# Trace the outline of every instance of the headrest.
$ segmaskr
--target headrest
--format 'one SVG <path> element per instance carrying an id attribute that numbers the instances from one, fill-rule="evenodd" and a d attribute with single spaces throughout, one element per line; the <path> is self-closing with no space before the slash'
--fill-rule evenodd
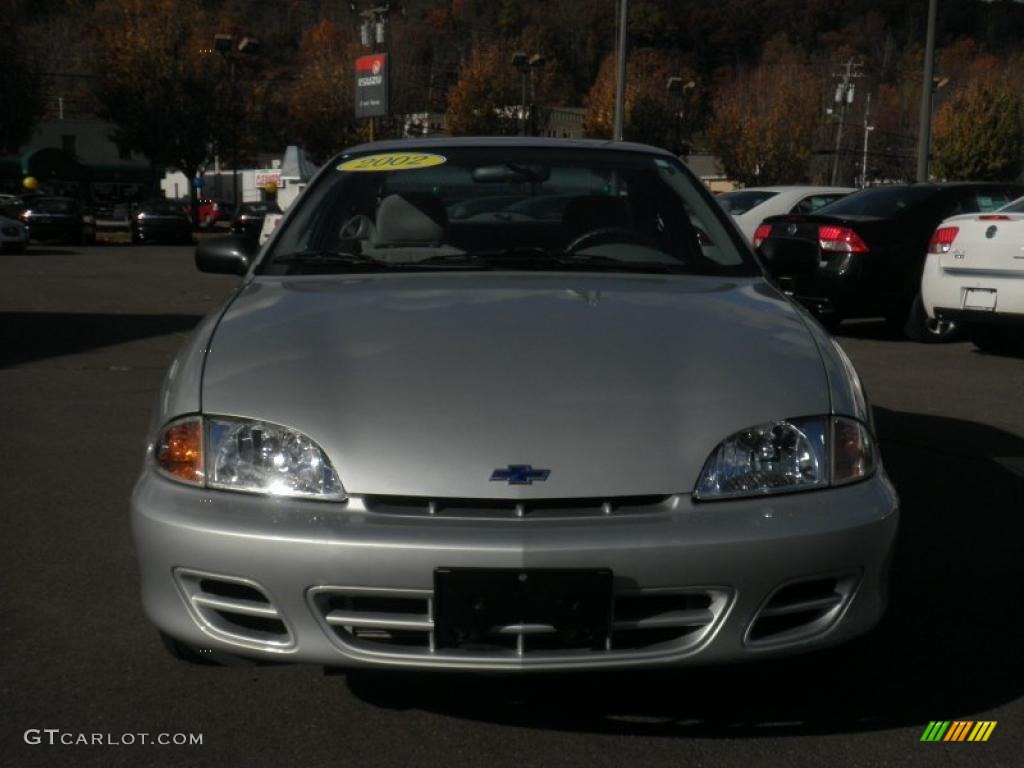
<path id="1" fill-rule="evenodd" d="M 590 196 L 576 197 L 569 201 L 565 208 L 562 219 L 564 235 L 569 241 L 584 233 L 604 228 L 631 228 L 630 220 L 626 200 L 620 197 L 602 196 Z"/>
<path id="2" fill-rule="evenodd" d="M 383 199 L 378 208 L 376 222 L 376 243 L 393 246 L 412 245 L 430 245 L 442 242 L 447 224 L 447 212 L 441 200 L 429 194 L 423 193 L 402 193 L 390 195 Z"/>

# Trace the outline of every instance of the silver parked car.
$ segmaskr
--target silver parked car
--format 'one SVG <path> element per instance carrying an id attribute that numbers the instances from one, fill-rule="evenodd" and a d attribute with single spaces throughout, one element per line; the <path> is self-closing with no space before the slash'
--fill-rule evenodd
<path id="1" fill-rule="evenodd" d="M 336 666 L 438 667 L 481 670 L 570 669 L 726 662 L 813 650 L 854 638 L 876 625 L 886 606 L 888 568 L 897 528 L 897 496 L 881 467 L 868 404 L 851 362 L 815 321 L 771 284 L 728 216 L 676 158 L 660 149 L 624 143 L 498 138 L 406 141 L 356 146 L 326 165 L 262 248 L 240 236 L 206 240 L 196 250 L 199 269 L 243 275 L 236 294 L 200 324 L 169 370 L 152 422 L 145 462 L 131 501 L 145 610 L 173 652 L 186 657 L 198 650 Z"/>

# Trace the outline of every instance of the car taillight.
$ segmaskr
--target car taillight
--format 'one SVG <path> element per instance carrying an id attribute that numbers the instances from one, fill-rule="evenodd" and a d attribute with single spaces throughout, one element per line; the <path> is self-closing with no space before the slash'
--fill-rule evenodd
<path id="1" fill-rule="evenodd" d="M 928 248 L 929 253 L 941 254 L 948 253 L 960 229 L 954 226 L 947 226 L 936 229 L 931 238 Z"/>
<path id="2" fill-rule="evenodd" d="M 756 228 L 753 238 L 753 244 L 755 248 L 759 247 L 765 239 L 766 239 L 771 235 L 772 229 L 772 225 L 768 224 L 761 224 Z"/>
<path id="3" fill-rule="evenodd" d="M 853 230 L 847 227 L 832 225 L 824 225 L 819 227 L 818 232 L 819 245 L 822 252 L 855 253 L 866 253 L 869 249 L 859 235 Z"/>
<path id="4" fill-rule="evenodd" d="M 1006 215 L 994 214 L 987 215 L 983 215 L 979 216 L 979 221 L 1009 221 L 1010 217 Z"/>

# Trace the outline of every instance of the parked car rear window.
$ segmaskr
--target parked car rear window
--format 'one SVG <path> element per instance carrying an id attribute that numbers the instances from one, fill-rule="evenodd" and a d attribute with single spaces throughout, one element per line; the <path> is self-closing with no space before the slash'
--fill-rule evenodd
<path id="1" fill-rule="evenodd" d="M 1022 197 L 1000 209 L 1001 212 L 1016 213 L 1024 213 L 1024 197 Z"/>
<path id="2" fill-rule="evenodd" d="M 908 186 L 899 185 L 865 189 L 851 194 L 833 203 L 825 210 L 819 211 L 831 215 L 858 215 L 888 217 L 896 216 L 935 195 L 939 192 L 938 188 L 926 186 Z"/>
<path id="3" fill-rule="evenodd" d="M 718 200 L 729 213 L 735 216 L 743 214 L 778 194 L 778 192 L 762 190 L 749 190 L 724 193 L 718 196 Z"/>
<path id="4" fill-rule="evenodd" d="M 845 194 L 840 194 L 817 194 L 808 196 L 803 199 L 792 209 L 791 213 L 804 214 L 815 212 L 824 207 L 831 204 L 845 196 Z"/>

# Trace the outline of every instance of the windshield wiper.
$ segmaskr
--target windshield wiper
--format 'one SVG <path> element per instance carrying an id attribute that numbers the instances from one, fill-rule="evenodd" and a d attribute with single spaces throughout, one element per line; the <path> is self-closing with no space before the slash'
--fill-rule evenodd
<path id="1" fill-rule="evenodd" d="M 321 249 L 311 249 L 278 255 L 273 258 L 273 263 L 286 264 L 341 264 L 364 265 L 369 264 L 383 266 L 387 265 L 368 256 L 344 251 Z"/>
<path id="2" fill-rule="evenodd" d="M 509 266 L 545 269 L 585 269 L 606 270 L 610 267 L 618 271 L 672 273 L 684 269 L 682 261 L 677 264 L 658 261 L 628 261 L 602 255 L 550 250 L 542 247 L 528 246 L 514 246 L 507 248 L 471 251 L 464 254 L 449 254 L 432 257 L 416 263 L 423 264 L 449 264 L 484 265 L 488 267 Z"/>

